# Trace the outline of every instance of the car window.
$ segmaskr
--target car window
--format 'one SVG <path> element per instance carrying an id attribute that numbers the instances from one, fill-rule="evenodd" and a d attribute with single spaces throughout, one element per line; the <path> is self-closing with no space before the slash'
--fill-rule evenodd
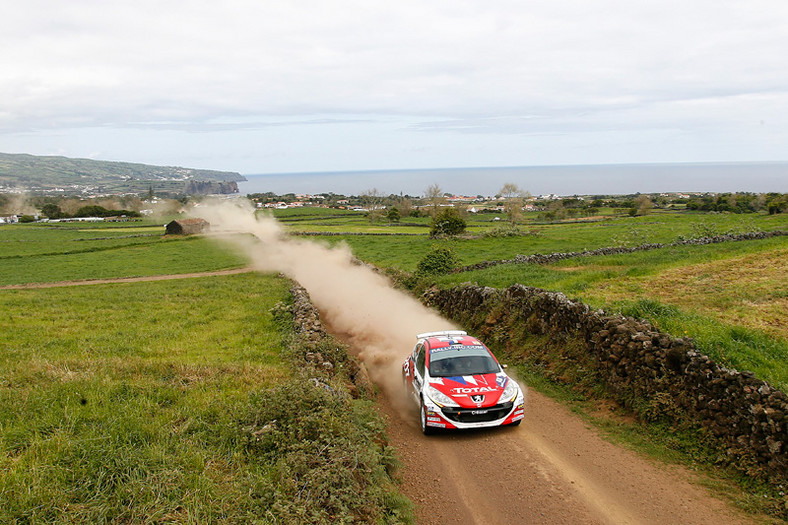
<path id="1" fill-rule="evenodd" d="M 417 351 L 418 353 L 416 360 L 416 368 L 419 374 L 423 377 L 425 370 L 425 357 L 426 353 L 424 350 L 423 346 L 420 346 Z"/>
<path id="2" fill-rule="evenodd" d="M 496 361 L 489 354 L 475 353 L 478 355 L 472 355 L 476 352 L 464 352 L 459 354 L 458 353 L 433 355 L 430 364 L 429 372 L 431 377 L 447 377 L 473 375 L 493 373 L 498 373 L 500 368 Z"/>

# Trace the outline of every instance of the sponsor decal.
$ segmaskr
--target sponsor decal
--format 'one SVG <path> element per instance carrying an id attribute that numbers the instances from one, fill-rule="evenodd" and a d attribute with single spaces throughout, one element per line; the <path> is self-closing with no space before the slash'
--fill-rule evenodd
<path id="1" fill-rule="evenodd" d="M 501 388 L 505 388 L 505 387 L 508 382 L 508 377 L 504 375 L 500 375 L 496 377 L 496 384 Z"/>
<path id="2" fill-rule="evenodd" d="M 460 343 L 453 341 L 447 341 L 449 344 L 449 346 L 444 346 L 430 349 L 430 353 L 437 353 L 452 350 L 458 351 L 467 350 L 480 350 L 485 348 L 479 344 L 480 345 L 469 345 Z"/>
<path id="3" fill-rule="evenodd" d="M 454 394 L 475 394 L 489 392 L 495 392 L 497 389 L 487 386 L 482 387 L 461 387 L 449 389 Z"/>
<path id="4" fill-rule="evenodd" d="M 478 404 L 480 404 L 484 402 L 485 396 L 481 394 L 477 394 L 475 395 L 471 395 L 471 397 L 472 401 Z"/>
<path id="5" fill-rule="evenodd" d="M 462 376 L 465 381 L 465 384 L 471 384 L 476 385 L 478 384 L 475 376 Z"/>
<path id="6" fill-rule="evenodd" d="M 444 385 L 442 376 L 437 378 L 430 378 L 429 384 L 435 384 Z"/>
<path id="7" fill-rule="evenodd" d="M 522 414 L 518 415 L 517 415 L 513 417 L 512 418 L 512 422 L 517 421 L 523 419 L 524 419 L 524 415 Z"/>
<path id="8" fill-rule="evenodd" d="M 447 379 L 464 385 L 468 384 L 464 377 L 460 376 L 454 376 L 450 377 L 445 378 Z"/>
<path id="9" fill-rule="evenodd" d="M 429 422 L 441 422 L 441 419 L 437 417 L 428 417 L 427 420 Z"/>
<path id="10" fill-rule="evenodd" d="M 472 410 L 471 413 L 473 415 L 480 415 L 485 414 L 489 411 L 487 410 Z"/>
<path id="11" fill-rule="evenodd" d="M 428 422 L 429 426 L 437 427 L 442 428 L 446 428 L 446 424 L 436 423 Z"/>

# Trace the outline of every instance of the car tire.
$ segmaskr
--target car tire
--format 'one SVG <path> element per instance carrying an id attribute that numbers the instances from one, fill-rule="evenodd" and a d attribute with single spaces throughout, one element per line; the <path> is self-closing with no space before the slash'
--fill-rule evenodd
<path id="1" fill-rule="evenodd" d="M 434 434 L 435 430 L 433 428 L 426 425 L 426 409 L 423 402 L 424 401 L 420 402 L 419 410 L 420 424 L 423 435 L 430 435 Z"/>

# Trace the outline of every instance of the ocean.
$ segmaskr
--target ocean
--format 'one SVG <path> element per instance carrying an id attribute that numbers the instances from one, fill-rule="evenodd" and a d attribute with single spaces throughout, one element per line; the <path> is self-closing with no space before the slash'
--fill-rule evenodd
<path id="1" fill-rule="evenodd" d="M 338 194 L 357 195 L 374 189 L 383 194 L 422 196 L 429 185 L 438 184 L 444 192 L 465 195 L 495 195 L 505 183 L 511 182 L 534 195 L 554 194 L 563 196 L 677 192 L 788 192 L 788 162 L 738 162 L 734 163 L 678 163 L 496 167 L 328 172 L 256 174 L 245 174 L 247 181 L 238 183 L 240 194 L 272 192 L 277 193 L 317 194 L 332 192 Z"/>

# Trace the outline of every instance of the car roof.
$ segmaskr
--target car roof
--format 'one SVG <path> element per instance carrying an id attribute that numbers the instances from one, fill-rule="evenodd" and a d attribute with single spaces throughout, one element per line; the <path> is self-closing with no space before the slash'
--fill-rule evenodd
<path id="1" fill-rule="evenodd" d="M 460 350 L 464 347 L 474 347 L 485 346 L 474 337 L 466 335 L 440 335 L 438 336 L 432 336 L 425 339 L 425 346 L 430 350 L 451 347 Z"/>

